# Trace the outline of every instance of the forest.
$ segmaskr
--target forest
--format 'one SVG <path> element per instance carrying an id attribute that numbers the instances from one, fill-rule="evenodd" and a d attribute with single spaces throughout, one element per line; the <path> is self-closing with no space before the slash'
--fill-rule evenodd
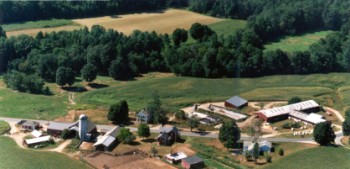
<path id="1" fill-rule="evenodd" d="M 346 72 L 350 71 L 350 41 L 348 37 L 350 26 L 348 20 L 350 3 L 344 0 L 307 0 L 297 1 L 277 0 L 273 1 L 263 0 L 190 0 L 187 7 L 191 10 L 219 17 L 247 19 L 248 24 L 247 28 L 239 30 L 227 37 L 219 36 L 207 26 L 196 23 L 192 25 L 191 30 L 176 29 L 172 35 L 137 31 L 128 36 L 114 30 L 107 30 L 100 26 L 95 25 L 90 30 L 86 28 L 70 32 L 66 31 L 56 32 L 46 34 L 40 33 L 35 37 L 23 35 L 7 38 L 0 26 L 0 72 L 5 73 L 4 80 L 13 89 L 35 93 L 47 92 L 41 89 L 44 85 L 43 81 L 50 82 L 55 82 L 61 86 L 72 85 L 76 76 L 81 76 L 88 82 L 93 81 L 97 75 L 109 76 L 115 79 L 124 80 L 131 79 L 141 74 L 153 71 L 172 72 L 179 75 L 211 78 L 230 77 L 254 77 L 279 74 L 306 74 L 313 73 Z M 267 41 L 283 35 L 296 34 L 318 29 L 330 29 L 335 31 L 311 46 L 309 50 L 304 52 L 285 52 L 280 50 L 263 52 L 263 44 Z M 164 1 L 165 6 L 173 5 L 178 6 L 186 5 L 187 1 Z M 116 1 L 104 2 L 92 2 L 70 2 L 81 7 L 90 3 L 103 3 L 107 5 Z M 196 42 L 190 44 L 186 43 L 189 34 Z M 1 2 L 0 7 L 4 8 L 5 2 Z M 56 3 L 62 5 L 68 2 Z M 72 15 L 63 17 L 76 17 Z M 36 88 L 29 89 L 31 85 Z M 133 7 L 135 11 L 140 9 Z"/>

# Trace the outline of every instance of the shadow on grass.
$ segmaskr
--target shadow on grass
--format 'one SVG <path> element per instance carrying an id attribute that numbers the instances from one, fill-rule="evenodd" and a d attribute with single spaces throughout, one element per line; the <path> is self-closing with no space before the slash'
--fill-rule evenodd
<path id="1" fill-rule="evenodd" d="M 95 83 L 89 83 L 88 86 L 95 89 L 105 88 L 109 86 L 110 85 Z"/>
<path id="2" fill-rule="evenodd" d="M 78 93 L 87 91 L 87 89 L 83 87 L 76 87 L 73 86 L 69 87 L 63 87 L 60 89 L 70 92 L 78 92 Z"/>

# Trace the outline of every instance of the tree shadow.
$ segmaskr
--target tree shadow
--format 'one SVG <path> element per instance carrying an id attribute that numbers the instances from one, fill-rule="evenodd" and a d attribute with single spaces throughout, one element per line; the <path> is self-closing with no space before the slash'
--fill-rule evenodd
<path id="1" fill-rule="evenodd" d="M 151 143 L 156 142 L 156 139 L 152 138 L 146 138 L 148 139 L 144 139 L 140 141 L 147 143 Z"/>
<path id="2" fill-rule="evenodd" d="M 69 92 L 78 92 L 79 93 L 87 91 L 87 89 L 83 87 L 79 87 L 72 86 L 68 87 L 61 87 L 61 89 Z"/>
<path id="3" fill-rule="evenodd" d="M 95 83 L 89 83 L 88 86 L 95 89 L 105 88 L 109 86 L 110 85 Z"/>
<path id="4" fill-rule="evenodd" d="M 134 146 L 142 145 L 140 143 L 140 142 L 133 141 L 129 143 L 129 145 Z"/>

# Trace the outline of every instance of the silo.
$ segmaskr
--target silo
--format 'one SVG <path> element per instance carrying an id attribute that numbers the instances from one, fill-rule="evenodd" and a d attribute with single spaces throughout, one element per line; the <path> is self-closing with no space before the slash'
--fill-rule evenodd
<path id="1" fill-rule="evenodd" d="M 86 115 L 84 114 L 83 114 L 79 116 L 79 136 L 81 141 L 85 141 L 87 133 L 87 121 L 88 119 Z"/>

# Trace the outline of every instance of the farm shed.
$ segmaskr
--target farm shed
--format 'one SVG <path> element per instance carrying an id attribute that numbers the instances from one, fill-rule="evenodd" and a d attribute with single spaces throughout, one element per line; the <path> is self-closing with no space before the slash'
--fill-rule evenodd
<path id="1" fill-rule="evenodd" d="M 97 150 L 102 150 L 107 151 L 112 149 L 114 144 L 117 142 L 117 137 L 119 134 L 121 129 L 122 128 L 118 126 L 109 131 L 104 135 L 97 138 L 98 141 L 93 145 Z"/>
<path id="2" fill-rule="evenodd" d="M 182 167 L 186 169 L 192 169 L 197 168 L 195 169 L 200 168 L 204 168 L 204 162 L 200 157 L 196 156 L 192 156 L 190 157 L 189 157 L 182 159 Z"/>
<path id="3" fill-rule="evenodd" d="M 307 121 L 306 117 L 312 112 L 318 112 L 320 109 L 319 105 L 314 101 L 313 100 L 309 100 L 307 101 L 301 102 L 289 105 L 278 107 L 273 108 L 259 111 L 258 114 L 259 118 L 262 119 L 267 122 L 274 122 L 283 120 L 288 118 L 289 116 L 297 118 L 303 121 Z M 308 120 L 315 119 L 317 118 L 314 115 Z"/>
<path id="4" fill-rule="evenodd" d="M 240 109 L 248 105 L 248 101 L 238 96 L 235 96 L 225 101 L 224 105 L 226 106 L 224 107 L 232 108 L 236 109 L 234 108 Z"/>
<path id="5" fill-rule="evenodd" d="M 54 122 L 50 122 L 47 129 L 47 133 L 50 135 L 57 137 L 57 136 L 61 136 L 62 133 L 64 129 L 69 129 L 69 127 L 73 124 L 71 123 L 64 123 Z"/>
<path id="6" fill-rule="evenodd" d="M 42 137 L 42 132 L 41 132 L 37 130 L 33 130 L 31 133 L 32 136 L 36 138 L 40 137 L 41 135 Z"/>
<path id="7" fill-rule="evenodd" d="M 178 153 L 168 154 L 165 156 L 166 161 L 172 164 L 176 164 L 180 162 L 182 162 L 180 161 L 188 156 L 184 153 L 182 152 L 176 152 Z"/>
<path id="8" fill-rule="evenodd" d="M 44 136 L 42 137 L 30 139 L 26 139 L 25 142 L 25 144 L 28 146 L 34 146 L 41 143 L 48 142 L 50 141 L 51 137 L 49 136 Z"/>

